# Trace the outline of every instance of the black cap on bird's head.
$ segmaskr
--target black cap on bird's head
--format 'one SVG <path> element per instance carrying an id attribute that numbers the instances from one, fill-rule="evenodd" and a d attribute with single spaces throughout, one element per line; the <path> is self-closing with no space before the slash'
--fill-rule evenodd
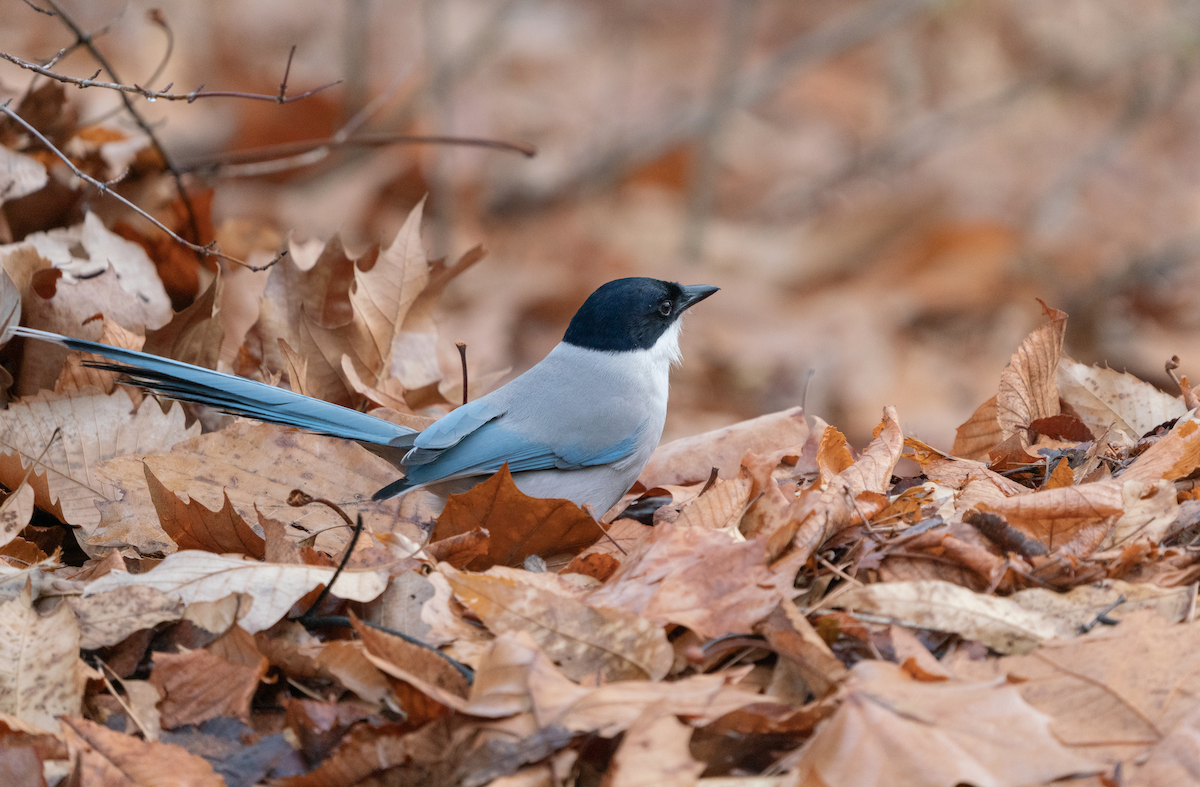
<path id="1" fill-rule="evenodd" d="M 591 294 L 574 316 L 564 336 L 564 342 L 583 348 L 617 352 L 650 349 L 688 308 L 718 291 L 717 287 L 706 285 L 682 285 L 650 278 L 634 277 L 615 280 L 603 285 Z"/>

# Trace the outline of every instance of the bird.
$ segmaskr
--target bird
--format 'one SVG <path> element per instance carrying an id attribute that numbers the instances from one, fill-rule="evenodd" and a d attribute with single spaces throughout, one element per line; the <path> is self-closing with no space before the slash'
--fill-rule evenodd
<path id="1" fill-rule="evenodd" d="M 354 441 L 403 469 L 405 476 L 374 493 L 373 500 L 386 500 L 423 487 L 443 499 L 469 489 L 507 466 L 518 489 L 530 497 L 566 499 L 599 515 L 611 508 L 633 485 L 661 439 L 667 409 L 670 367 L 681 362 L 679 338 L 684 312 L 720 289 L 709 285 L 684 285 L 643 276 L 611 280 L 595 290 L 575 313 L 561 341 L 540 362 L 501 387 L 453 410 L 420 432 L 367 414 L 257 381 L 149 354 L 30 328 L 11 328 L 12 334 L 104 357 L 87 365 L 119 373 L 122 381 L 168 398 L 210 406 L 230 414 Z"/>

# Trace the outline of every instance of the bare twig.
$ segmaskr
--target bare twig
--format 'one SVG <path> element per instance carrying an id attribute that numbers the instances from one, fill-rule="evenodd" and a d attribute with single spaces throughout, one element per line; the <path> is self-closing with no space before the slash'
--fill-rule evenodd
<path id="1" fill-rule="evenodd" d="M 462 405 L 465 406 L 468 402 L 468 373 L 466 357 L 466 352 L 467 346 L 465 342 L 457 341 L 456 346 L 459 352 L 462 372 L 462 385 L 463 389 L 462 398 Z"/>
<path id="2" fill-rule="evenodd" d="M 291 95 L 265 94 L 236 91 L 205 91 L 202 86 L 188 93 L 171 93 L 169 84 L 166 90 L 158 91 L 132 84 L 103 81 L 93 78 L 80 78 L 67 76 L 56 72 L 45 66 L 30 62 L 5 52 L 0 52 L 0 58 L 20 67 L 51 79 L 81 88 L 98 88 L 138 95 L 154 101 L 184 101 L 191 103 L 198 99 L 211 98 L 235 98 L 249 100 L 267 101 L 280 104 L 289 103 L 307 98 L 315 94 L 340 84 L 342 80 L 336 80 L 303 93 Z M 62 55 L 61 51 L 55 60 Z"/>
<path id="3" fill-rule="evenodd" d="M 161 143 L 149 122 L 137 111 L 128 93 L 121 91 L 117 91 L 126 111 L 146 136 L 163 161 L 166 168 L 171 174 L 180 200 L 185 209 L 193 239 L 199 241 L 201 237 L 199 225 L 194 206 L 183 182 L 182 175 L 175 166 L 172 158 Z M 115 83 L 123 82 L 107 59 L 94 43 L 93 36 L 86 33 L 62 8 L 55 0 L 45 0 L 59 18 L 75 35 L 78 43 L 85 47 L 96 61 Z"/>
<path id="4" fill-rule="evenodd" d="M 531 157 L 537 153 L 531 146 L 503 141 L 473 138 L 385 134 L 368 133 L 341 139 L 338 133 L 327 139 L 286 143 L 224 154 L 181 166 L 181 172 L 203 172 L 209 175 L 219 174 L 224 178 L 261 176 L 317 164 L 341 147 L 380 147 L 392 145 L 417 144 L 453 145 L 493 149 Z"/>
<path id="5" fill-rule="evenodd" d="M 0 112 L 12 119 L 37 139 L 52 153 L 69 167 L 76 176 L 88 183 L 98 190 L 100 194 L 112 197 L 131 209 L 165 233 L 178 243 L 202 255 L 218 258 L 254 271 L 265 270 L 275 264 L 287 251 L 283 251 L 268 263 L 260 266 L 253 266 L 246 262 L 225 254 L 217 249 L 215 241 L 207 246 L 202 246 L 186 240 L 150 214 L 111 188 L 116 181 L 102 182 L 84 172 L 47 138 L 10 108 L 11 100 L 0 105 Z"/>

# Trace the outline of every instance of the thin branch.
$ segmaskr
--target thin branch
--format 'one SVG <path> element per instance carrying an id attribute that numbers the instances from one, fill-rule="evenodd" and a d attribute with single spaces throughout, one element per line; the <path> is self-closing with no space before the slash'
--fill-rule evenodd
<path id="1" fill-rule="evenodd" d="M 266 101 L 279 104 L 285 104 L 304 99 L 342 83 L 340 79 L 302 93 L 293 95 L 265 94 L 236 91 L 205 91 L 202 86 L 189 93 L 169 93 L 170 84 L 166 90 L 160 91 L 148 89 L 135 84 L 129 85 L 116 82 L 99 81 L 94 78 L 80 78 L 67 76 L 53 71 L 46 66 L 39 65 L 4 52 L 0 52 L 0 58 L 39 75 L 81 88 L 99 88 L 139 95 L 153 101 L 185 101 L 189 103 L 205 98 L 235 98 L 249 100 Z"/>
<path id="2" fill-rule="evenodd" d="M 173 55 L 175 40 L 173 32 L 167 21 L 164 13 L 158 8 L 152 8 L 147 13 L 148 20 L 160 28 L 167 37 L 167 48 L 158 65 L 146 81 L 147 84 L 152 84 L 158 81 Z"/>
<path id="3" fill-rule="evenodd" d="M 161 143 L 150 124 L 135 108 L 129 94 L 118 90 L 118 95 L 129 115 L 148 138 L 173 178 L 179 198 L 185 208 L 192 235 L 196 240 L 200 240 L 199 222 L 191 199 L 187 192 L 180 173 L 175 166 L 172 158 Z M 123 82 L 93 41 L 93 37 L 85 33 L 73 19 L 61 7 L 55 0 L 44 0 L 56 13 L 61 21 L 76 35 L 77 41 L 85 47 L 96 61 L 115 83 Z"/>
<path id="4" fill-rule="evenodd" d="M 536 149 L 526 144 L 479 138 L 366 133 L 339 139 L 338 133 L 327 139 L 285 143 L 229 153 L 182 165 L 181 172 L 203 172 L 210 176 L 218 174 L 225 178 L 256 177 L 314 165 L 322 161 L 335 151 L 345 147 L 381 147 L 393 145 L 450 145 L 483 148 L 515 153 L 530 157 L 536 155 Z"/>
<path id="5" fill-rule="evenodd" d="M 110 187 L 121 178 L 108 182 L 102 182 L 84 172 L 71 161 L 69 157 L 58 148 L 44 135 L 13 111 L 10 107 L 11 99 L 0 105 L 0 112 L 12 119 L 42 143 L 47 149 L 68 166 L 75 175 L 98 190 L 101 195 L 111 196 L 151 223 L 178 243 L 189 249 L 205 256 L 215 257 L 246 268 L 252 271 L 262 271 L 272 266 L 288 252 L 282 252 L 269 262 L 260 266 L 254 266 L 244 261 L 225 254 L 217 249 L 216 242 L 203 246 L 191 242 L 184 239 L 146 211 L 117 192 Z"/>

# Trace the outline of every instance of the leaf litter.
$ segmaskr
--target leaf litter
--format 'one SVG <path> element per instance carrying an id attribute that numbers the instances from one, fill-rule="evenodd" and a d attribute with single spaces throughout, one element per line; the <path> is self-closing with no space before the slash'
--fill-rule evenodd
<path id="1" fill-rule="evenodd" d="M 978 407 L 945 454 L 904 433 L 901 412 L 887 406 L 869 444 L 856 451 L 840 430 L 796 407 L 660 446 L 634 489 L 609 513 L 524 497 L 504 470 L 431 517 L 417 495 L 373 504 L 370 493 L 394 479 L 392 465 L 352 444 L 143 398 L 77 358 L 27 358 L 18 371 L 24 394 L 0 414 L 0 483 L 12 491 L 1 504 L 0 610 L 6 666 L 0 677 L 0 750 L 10 767 L 77 768 L 86 783 L 218 783 L 230 776 L 282 785 L 542 783 L 574 773 L 581 783 L 694 785 L 724 776 L 759 785 L 1030 784 L 1114 774 L 1147 785 L 1188 771 L 1188 743 L 1198 722 L 1195 599 L 1200 582 L 1195 479 L 1200 473 L 1200 423 L 1186 401 L 1127 374 L 1079 364 L 1062 353 L 1067 314 L 1044 306 L 1046 322 L 1016 347 L 991 399 Z M 267 271 L 255 315 L 218 276 L 186 311 L 154 317 L 123 307 L 78 320 L 80 299 L 112 292 L 102 272 L 34 290 L 53 256 L 71 252 L 53 237 L 0 249 L 5 304 L 36 298 L 39 325 L 165 355 L 237 372 L 418 426 L 458 405 L 462 384 L 439 366 L 433 311 L 447 282 L 483 257 L 476 248 L 452 264 L 427 258 L 418 203 L 391 244 L 351 256 L 336 237 Z M 138 273 L 121 284 L 146 289 L 140 245 L 116 243 L 92 214 L 75 233 Z M 328 594 L 321 594 L 351 542 L 350 528 L 327 506 L 288 507 L 293 488 L 362 516 L 365 530 Z M 223 349 L 233 312 L 249 327 L 233 361 Z"/>

